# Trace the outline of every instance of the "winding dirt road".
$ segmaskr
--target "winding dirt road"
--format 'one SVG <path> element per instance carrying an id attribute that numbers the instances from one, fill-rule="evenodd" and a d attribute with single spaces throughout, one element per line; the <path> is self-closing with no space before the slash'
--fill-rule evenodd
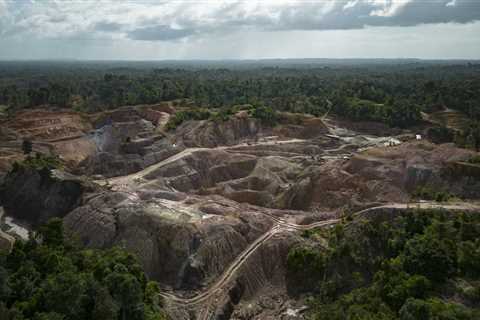
<path id="1" fill-rule="evenodd" d="M 368 208 L 354 213 L 354 215 L 360 215 L 377 210 L 382 209 L 400 209 L 398 210 L 413 209 L 425 210 L 432 209 L 443 209 L 451 211 L 460 211 L 473 212 L 480 211 L 480 205 L 475 203 L 462 202 L 450 203 L 441 203 L 437 202 L 423 201 L 424 202 L 398 203 L 392 203 L 374 207 Z"/>
<path id="2" fill-rule="evenodd" d="M 169 302 L 179 306 L 198 307 L 202 307 L 209 306 L 209 300 L 222 290 L 224 290 L 231 280 L 235 278 L 244 264 L 260 247 L 271 239 L 277 234 L 283 232 L 294 232 L 307 230 L 335 225 L 341 221 L 340 219 L 334 219 L 316 222 L 306 225 L 301 225 L 290 222 L 280 217 L 264 212 L 262 212 L 272 220 L 273 224 L 272 228 L 259 237 L 242 252 L 232 262 L 214 282 L 214 283 L 204 290 L 193 296 L 189 297 L 177 295 L 172 292 L 163 292 L 159 294 Z M 196 152 L 218 150 L 234 150 L 238 148 L 274 145 L 294 143 L 302 143 L 306 140 L 294 139 L 279 141 L 267 141 L 252 143 L 251 144 L 243 143 L 231 146 L 221 146 L 213 148 L 188 148 L 181 151 L 176 154 L 133 174 L 109 179 L 109 183 L 117 187 L 127 186 L 131 187 L 130 191 L 136 196 L 134 189 L 144 179 L 150 174 L 162 167 L 184 158 Z M 404 210 L 407 209 L 417 209 L 421 210 L 430 209 L 443 209 L 457 211 L 480 211 L 480 206 L 475 204 L 467 203 L 444 203 L 421 202 L 417 203 L 392 203 L 370 208 L 356 212 L 354 215 L 362 215 L 367 213 L 371 213 L 377 210 L 390 209 Z M 353 146 L 353 144 L 346 144 L 334 149 L 326 150 L 328 153 L 341 151 L 348 147 Z M 211 310 L 208 308 L 200 311 L 200 318 L 208 318 Z M 105 181 L 101 179 L 100 183 Z"/>
<path id="3" fill-rule="evenodd" d="M 160 294 L 165 298 L 170 299 L 171 301 L 185 305 L 193 305 L 201 303 L 208 299 L 219 290 L 223 288 L 236 274 L 237 272 L 247 259 L 259 248 L 266 242 L 278 233 L 296 230 L 306 230 L 338 223 L 340 219 L 333 219 L 314 223 L 309 225 L 298 225 L 286 222 L 276 222 L 272 228 L 264 234 L 258 238 L 239 255 L 222 274 L 212 286 L 203 292 L 191 298 L 183 298 L 170 293 L 164 292 Z"/>
<path id="4" fill-rule="evenodd" d="M 220 146 L 213 148 L 205 148 L 201 147 L 195 148 L 189 148 L 185 149 L 174 155 L 169 157 L 138 172 L 129 175 L 117 177 L 112 178 L 107 180 L 109 183 L 114 185 L 123 184 L 127 184 L 130 182 L 145 178 L 149 174 L 162 167 L 186 157 L 196 152 L 202 151 L 225 150 L 233 150 L 238 148 L 247 147 L 278 145 L 296 143 L 301 143 L 307 141 L 300 139 L 290 139 L 288 140 L 283 140 L 267 141 L 252 143 L 251 144 L 245 143 L 229 146 Z M 100 184 L 104 184 L 105 180 L 97 180 L 96 182 Z"/>
<path id="5" fill-rule="evenodd" d="M 266 214 L 274 221 L 274 226 L 267 232 L 261 236 L 245 249 L 230 265 L 211 287 L 193 297 L 186 298 L 172 294 L 173 293 L 162 292 L 161 296 L 166 299 L 177 304 L 181 304 L 187 306 L 191 306 L 206 302 L 211 297 L 225 286 L 237 273 L 241 267 L 252 254 L 276 234 L 282 232 L 303 231 L 321 227 L 330 226 L 339 223 L 342 219 L 334 219 L 321 221 L 306 225 L 300 225 L 288 222 L 283 219 L 270 214 Z M 394 203 L 368 208 L 357 212 L 352 215 L 357 216 L 383 209 L 396 209 L 400 210 L 413 209 L 421 210 L 436 209 L 441 209 L 457 211 L 480 211 L 480 205 L 469 203 L 446 203 L 421 202 L 417 203 Z"/>

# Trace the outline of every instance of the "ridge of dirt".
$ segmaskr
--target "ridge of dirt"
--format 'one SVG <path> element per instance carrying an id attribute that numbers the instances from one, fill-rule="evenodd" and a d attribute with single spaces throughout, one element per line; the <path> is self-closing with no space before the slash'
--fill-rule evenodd
<path id="1" fill-rule="evenodd" d="M 446 144 L 437 145 L 424 140 L 409 140 L 411 135 L 384 128 L 372 128 L 366 133 L 359 133 L 354 126 L 342 127 L 339 119 L 304 117 L 288 114 L 276 128 L 266 127 L 256 120 L 242 116 L 224 122 L 206 121 L 186 121 L 174 131 L 165 131 L 165 122 L 182 104 L 166 103 L 161 105 L 128 107 L 88 116 L 60 111 L 33 111 L 23 114 L 25 119 L 12 119 L 0 127 L 5 134 L 0 140 L 0 169 L 23 157 L 21 147 L 22 137 L 34 137 L 34 150 L 58 154 L 68 164 L 67 169 L 94 182 L 99 187 L 85 192 L 63 219 L 66 228 L 86 246 L 103 248 L 120 244 L 137 255 L 149 277 L 160 282 L 169 313 L 176 319 L 190 319 L 188 312 L 196 313 L 198 319 L 219 318 L 227 319 L 239 309 L 244 301 L 257 301 L 262 288 L 271 287 L 271 297 L 279 302 L 289 299 L 284 287 L 285 261 L 289 248 L 302 240 L 299 231 L 328 227 L 338 222 L 342 214 L 355 212 L 359 215 L 392 214 L 413 207 L 420 209 L 439 208 L 455 211 L 480 210 L 475 201 L 480 199 L 480 183 L 470 177 L 468 171 L 452 175 L 450 163 L 462 163 L 477 153 Z M 457 203 L 441 203 L 423 202 L 411 204 L 412 194 L 418 186 L 434 187 L 465 200 Z M 33 175 L 24 177 L 20 185 L 8 191 L 13 195 L 34 185 Z M 15 207 L 10 206 L 7 215 L 16 216 Z M 402 133 L 402 139 L 395 136 Z"/>

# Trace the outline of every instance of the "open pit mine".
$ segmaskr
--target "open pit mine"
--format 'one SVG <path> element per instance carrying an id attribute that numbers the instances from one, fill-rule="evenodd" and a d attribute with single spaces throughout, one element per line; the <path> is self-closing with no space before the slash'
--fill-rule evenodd
<path id="1" fill-rule="evenodd" d="M 436 124 L 425 119 L 423 125 L 413 130 L 397 130 L 350 123 L 327 116 L 322 118 L 299 114 L 281 113 L 278 125 L 269 126 L 241 111 L 224 121 L 202 120 L 186 121 L 173 130 L 166 127 L 169 118 L 184 107 L 181 100 L 153 105 L 123 107 L 112 111 L 89 114 L 66 111 L 31 110 L 20 112 L 0 123 L 0 177 L 2 184 L 0 193 L 2 222 L 8 230 L 0 233 L 0 243 L 3 248 L 10 248 L 15 239 L 28 237 L 28 232 L 54 217 L 61 217 L 68 236 L 91 248 L 119 246 L 136 255 L 149 278 L 159 282 L 165 311 L 171 319 L 301 319 L 306 303 L 295 294 L 295 284 L 286 280 L 286 258 L 291 248 L 306 241 L 302 234 L 310 230 L 330 229 L 348 216 L 365 216 L 393 214 L 412 208 L 419 210 L 437 208 L 464 212 L 480 210 L 475 201 L 465 201 L 480 198 L 480 180 L 472 178 L 472 172 L 465 163 L 476 152 L 457 148 L 452 144 L 435 144 L 424 139 L 424 129 Z M 21 146 L 27 138 L 32 143 L 32 152 L 55 155 L 62 164 L 49 175 L 33 170 L 11 170 L 15 162 L 26 158 Z M 442 203 L 413 199 L 412 194 L 421 185 L 437 185 L 464 200 Z"/>

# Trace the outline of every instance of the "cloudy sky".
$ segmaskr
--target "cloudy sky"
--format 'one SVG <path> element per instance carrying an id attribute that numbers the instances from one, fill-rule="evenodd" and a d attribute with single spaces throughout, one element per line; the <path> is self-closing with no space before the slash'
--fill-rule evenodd
<path id="1" fill-rule="evenodd" d="M 0 0 L 0 59 L 216 59 L 303 58 L 405 58 L 409 57 L 443 59 L 455 58 L 480 59 L 480 0 L 318 0 L 314 1 L 272 0 L 225 1 L 217 0 L 190 1 L 170 0 L 101 1 L 79 0 Z"/>

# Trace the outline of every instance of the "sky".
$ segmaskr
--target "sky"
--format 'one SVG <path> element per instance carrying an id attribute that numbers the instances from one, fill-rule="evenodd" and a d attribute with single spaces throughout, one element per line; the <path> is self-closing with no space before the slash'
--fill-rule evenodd
<path id="1" fill-rule="evenodd" d="M 34 59 L 123 60 L 237 59 L 300 58 L 412 58 L 435 59 L 480 59 L 480 0 L 318 0 L 314 1 L 272 0 L 227 1 L 215 0 L 190 1 L 170 0 L 101 1 L 85 0 L 0 0 L 0 60 Z"/>

